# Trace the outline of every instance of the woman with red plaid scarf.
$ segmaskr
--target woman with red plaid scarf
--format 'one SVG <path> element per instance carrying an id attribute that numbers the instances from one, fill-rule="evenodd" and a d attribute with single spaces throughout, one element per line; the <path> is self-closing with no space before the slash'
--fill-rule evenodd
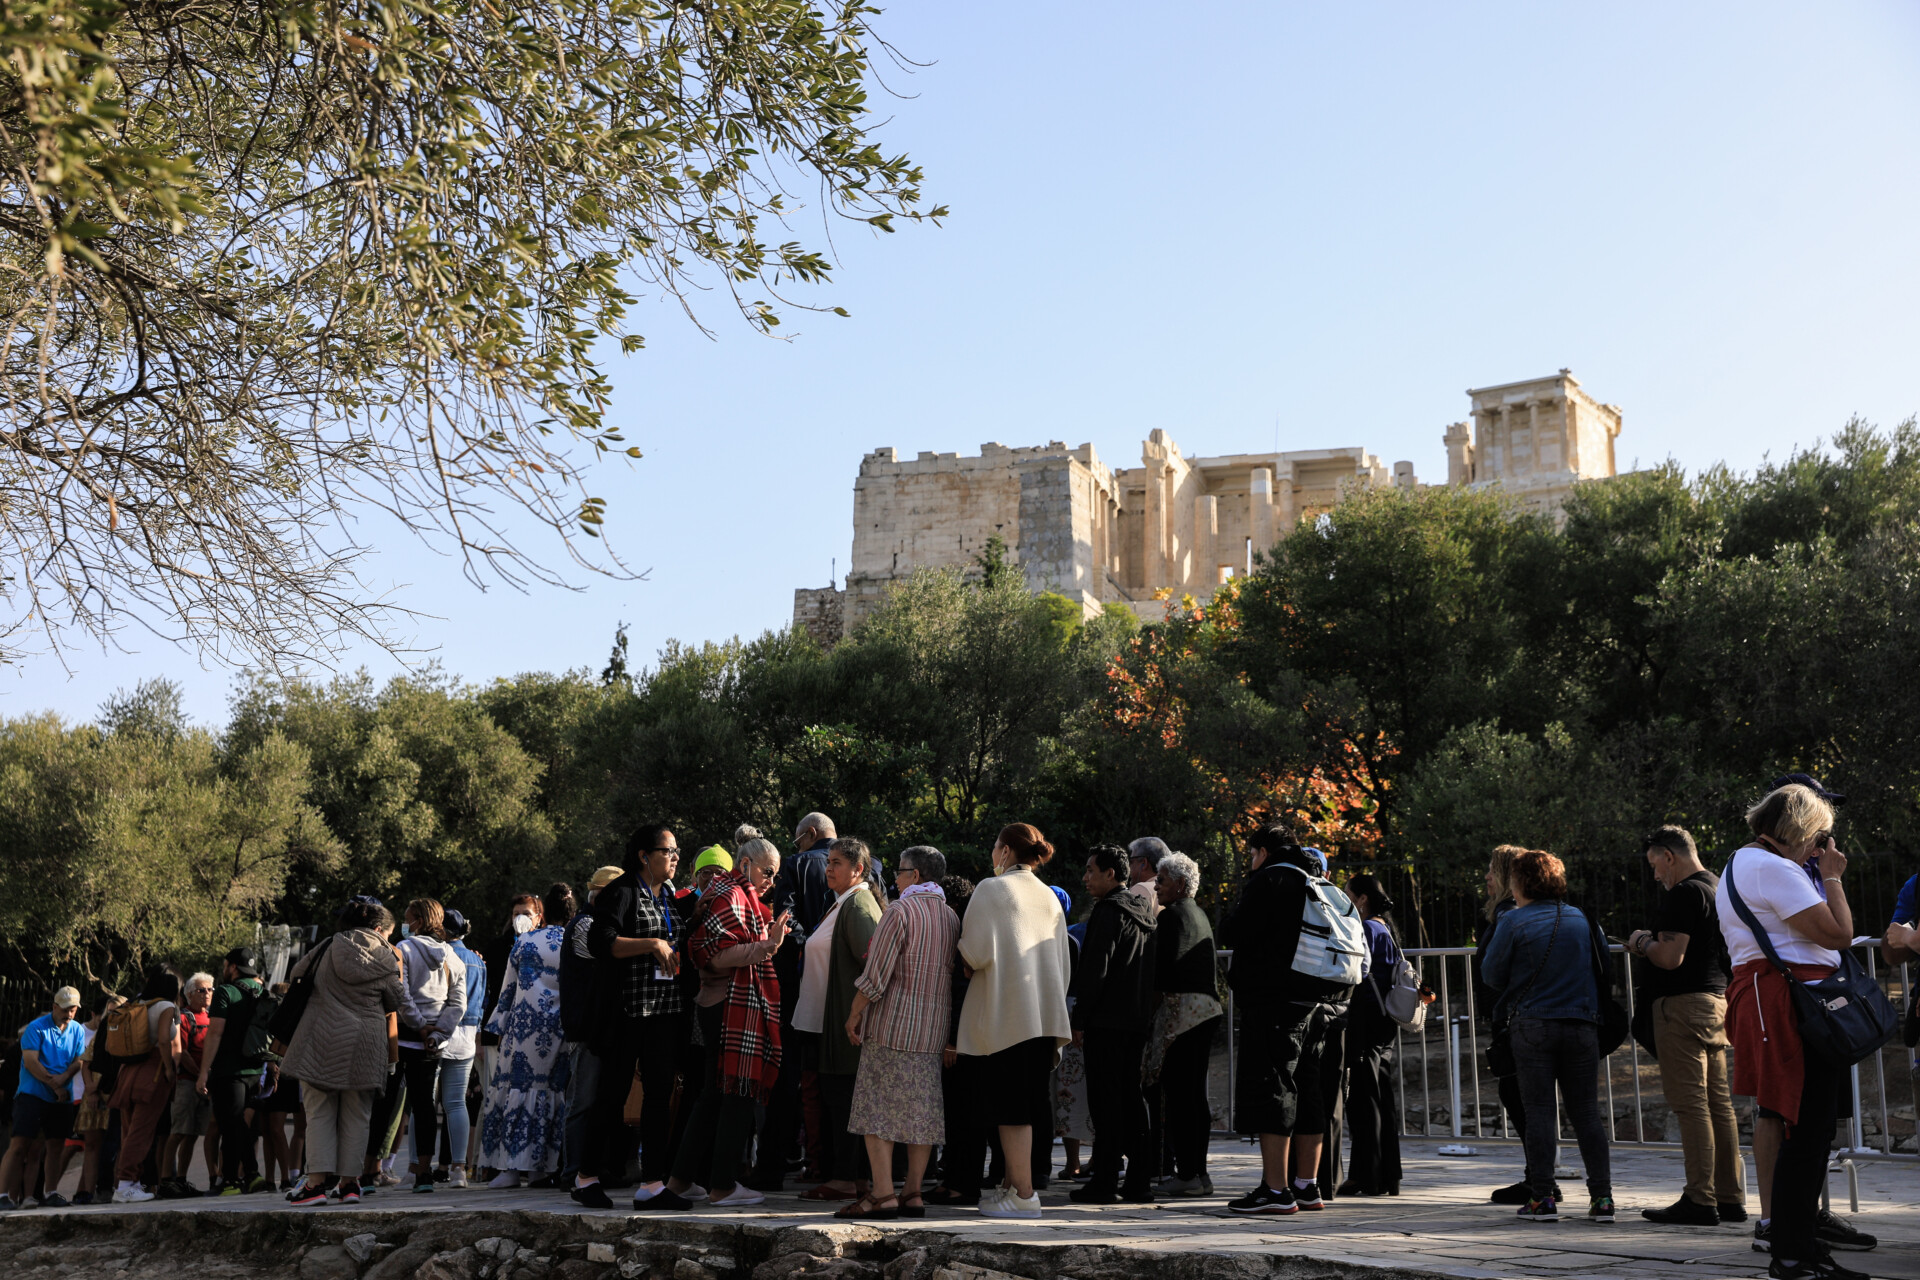
<path id="1" fill-rule="evenodd" d="M 789 911 L 775 918 L 764 900 L 780 867 L 780 854 L 770 841 L 754 838 L 741 847 L 734 869 L 717 874 L 708 885 L 689 937 L 689 952 L 701 976 L 695 1007 L 707 1053 L 706 1083 L 686 1128 L 667 1188 L 682 1196 L 704 1179 L 710 1204 L 739 1208 L 764 1203 L 765 1196 L 738 1181 L 738 1167 L 755 1122 L 755 1102 L 766 1102 L 781 1065 L 780 992 L 771 959 L 785 938 L 792 919 Z"/>

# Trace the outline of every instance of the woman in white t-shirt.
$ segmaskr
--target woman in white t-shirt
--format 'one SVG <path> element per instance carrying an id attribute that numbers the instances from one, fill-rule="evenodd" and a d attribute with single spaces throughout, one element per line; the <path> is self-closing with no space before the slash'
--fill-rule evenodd
<path id="1" fill-rule="evenodd" d="M 1821 1195 L 1844 1073 L 1804 1052 L 1786 979 L 1770 960 L 1734 900 L 1737 895 L 1778 956 L 1803 982 L 1824 979 L 1840 962 L 1840 949 L 1852 944 L 1853 923 L 1842 881 L 1848 862 L 1832 839 L 1833 808 L 1807 786 L 1792 784 L 1772 791 L 1746 814 L 1754 841 L 1733 853 L 1721 875 L 1715 903 L 1734 970 L 1728 992 L 1727 1027 L 1735 1051 L 1733 1093 L 1754 1096 L 1759 1106 L 1754 1145 L 1763 1210 L 1755 1235 L 1774 1255 L 1769 1276 L 1848 1280 L 1861 1274 L 1837 1266 L 1816 1236 Z M 1770 1178 L 1764 1160 L 1769 1148 L 1777 1149 Z M 1817 871 L 1808 871 L 1809 859 L 1818 854 Z"/>

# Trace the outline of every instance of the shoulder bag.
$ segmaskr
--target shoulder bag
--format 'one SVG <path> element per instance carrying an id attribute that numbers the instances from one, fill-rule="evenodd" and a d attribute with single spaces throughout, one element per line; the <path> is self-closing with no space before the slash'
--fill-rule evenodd
<path id="1" fill-rule="evenodd" d="M 1589 921 L 1596 995 L 1601 1019 L 1597 1037 L 1600 1056 L 1604 1058 L 1610 1055 L 1624 1043 L 1630 1031 L 1630 1018 L 1625 1008 L 1613 997 L 1612 990 L 1610 957 L 1606 935 L 1595 920 L 1589 915 Z"/>
<path id="2" fill-rule="evenodd" d="M 1899 1017 L 1878 982 L 1869 976 L 1850 948 L 1839 950 L 1840 964 L 1826 977 L 1811 983 L 1802 981 L 1780 957 L 1771 940 L 1737 891 L 1730 860 L 1724 878 L 1730 901 L 1764 953 L 1787 982 L 1805 1052 L 1835 1067 L 1849 1067 L 1876 1053 L 1896 1033 Z"/>
<path id="3" fill-rule="evenodd" d="M 1490 1072 L 1497 1077 L 1510 1077 L 1518 1074 L 1511 1044 L 1511 1024 L 1514 1013 L 1530 992 L 1551 954 L 1564 913 L 1564 904 L 1557 904 L 1554 924 L 1548 943 L 1526 985 L 1507 1008 L 1505 1016 L 1499 1018 L 1493 1032 L 1487 1054 Z"/>

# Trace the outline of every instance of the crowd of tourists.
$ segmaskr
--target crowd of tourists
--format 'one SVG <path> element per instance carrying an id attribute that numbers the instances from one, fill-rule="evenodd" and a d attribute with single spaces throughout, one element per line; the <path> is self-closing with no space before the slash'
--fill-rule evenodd
<path id="1" fill-rule="evenodd" d="M 923 1217 L 929 1206 L 973 1206 L 990 1218 L 1040 1218 L 1040 1190 L 1059 1178 L 1082 1205 L 1211 1197 L 1209 1062 L 1225 1016 L 1213 924 L 1197 902 L 1201 868 L 1154 836 L 1091 849 L 1081 873 L 1090 909 L 1072 925 L 1073 897 L 1039 877 L 1054 847 L 1025 822 L 1001 829 L 980 884 L 952 875 L 937 848 L 907 847 L 888 874 L 867 844 L 816 812 L 799 822 L 790 856 L 750 826 L 695 854 L 686 879 L 674 830 L 641 826 L 579 896 L 565 884 L 508 903 L 497 988 L 461 914 L 420 898 L 394 914 L 374 897 L 354 897 L 271 991 L 252 948 L 229 951 L 219 976 L 154 969 L 134 1000 L 106 997 L 86 1012 L 70 986 L 25 1031 L 10 1141 L 0 1171 L 0 1207 L 55 1205 L 70 1147 L 82 1152 L 81 1203 L 282 1191 L 295 1207 L 440 1188 L 545 1186 L 602 1210 L 628 1189 L 636 1210 L 755 1206 L 795 1177 L 840 1219 Z M 1831 1254 L 1875 1243 L 1819 1205 L 1831 1137 L 1849 1098 L 1843 1070 L 1799 1033 L 1791 987 L 1839 972 L 1854 936 L 1831 792 L 1796 774 L 1781 780 L 1747 814 L 1752 837 L 1714 876 L 1683 828 L 1659 827 L 1641 849 L 1662 889 L 1658 914 L 1623 945 L 1645 964 L 1635 1027 L 1617 1005 L 1611 944 L 1594 916 L 1569 900 L 1565 868 L 1553 853 L 1504 845 L 1493 852 L 1475 980 L 1495 1026 L 1488 1064 L 1527 1161 L 1522 1180 L 1493 1194 L 1530 1224 L 1563 1217 L 1554 1173 L 1563 1103 L 1585 1164 L 1590 1222 L 1616 1217 L 1598 1072 L 1629 1032 L 1654 1051 L 1682 1139 L 1686 1183 L 1678 1200 L 1643 1216 L 1679 1227 L 1747 1221 L 1747 1192 L 1733 1094 L 1755 1097 L 1756 1239 L 1776 1276 L 1853 1277 Z M 1433 997 L 1402 952 L 1390 894 L 1373 874 L 1330 880 L 1325 858 L 1277 822 L 1247 838 L 1243 881 L 1217 932 L 1237 1020 L 1234 1121 L 1258 1143 L 1262 1178 L 1226 1208 L 1258 1217 L 1322 1210 L 1339 1197 L 1400 1194 L 1397 1046 Z M 1888 959 L 1907 959 L 1916 946 L 1910 881 L 1884 943 Z M 186 1179 L 198 1143 L 212 1180 L 204 1192 Z M 1066 1168 L 1051 1169 L 1054 1138 L 1065 1139 Z"/>

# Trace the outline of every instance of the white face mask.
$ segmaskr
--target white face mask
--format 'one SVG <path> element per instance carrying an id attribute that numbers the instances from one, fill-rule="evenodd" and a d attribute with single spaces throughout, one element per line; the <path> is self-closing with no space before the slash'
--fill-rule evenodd
<path id="1" fill-rule="evenodd" d="M 517 936 L 531 931 L 535 926 L 534 918 L 530 914 L 516 913 L 513 918 L 513 931 Z"/>

